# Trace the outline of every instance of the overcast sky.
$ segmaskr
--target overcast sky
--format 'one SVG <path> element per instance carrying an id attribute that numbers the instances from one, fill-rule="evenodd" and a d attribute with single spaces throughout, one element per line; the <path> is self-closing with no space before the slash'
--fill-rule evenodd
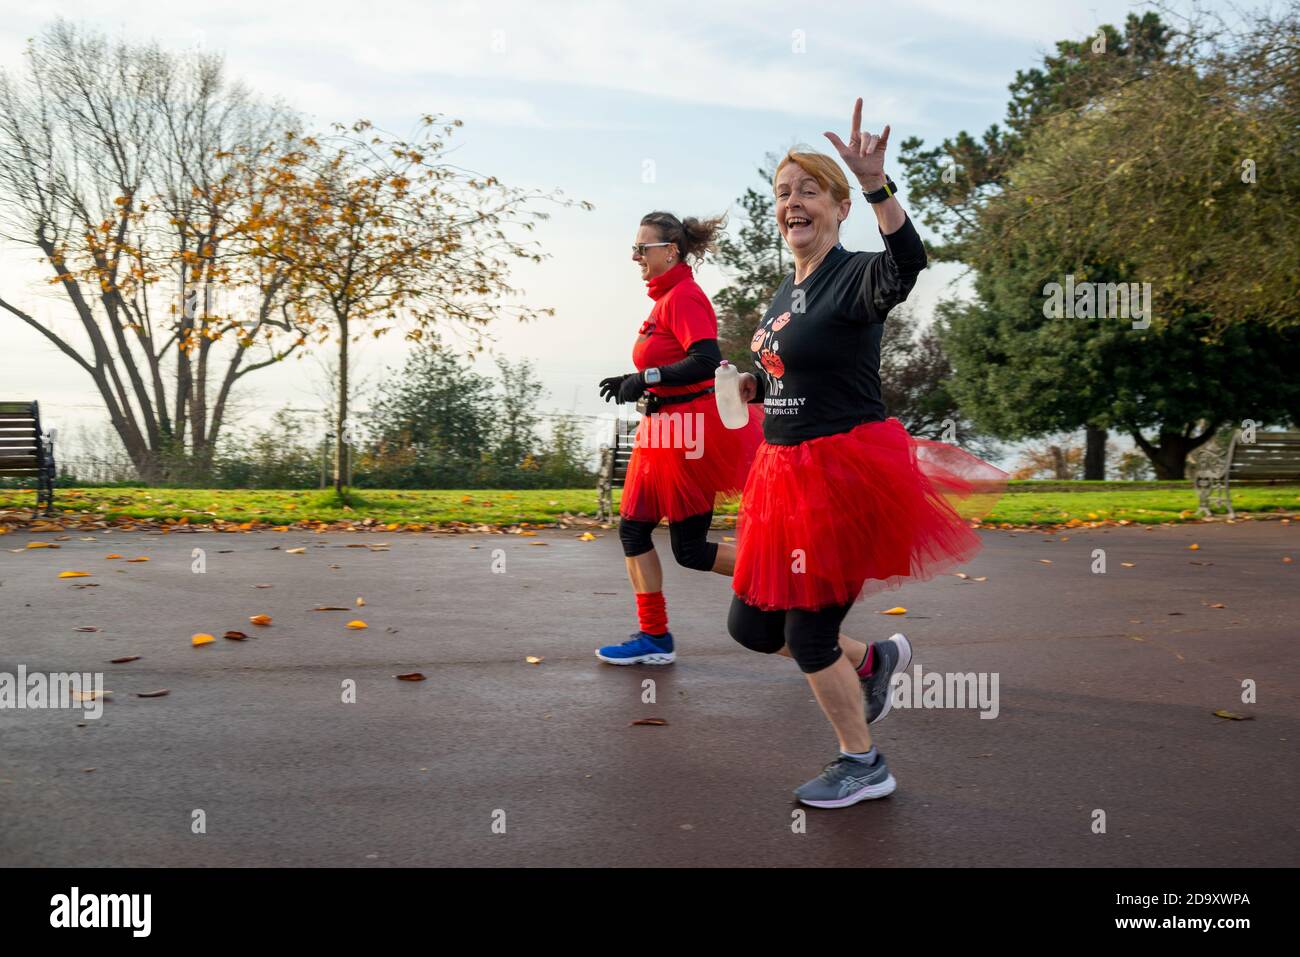
<path id="1" fill-rule="evenodd" d="M 723 212 L 751 184 L 763 155 L 801 141 L 829 151 L 823 130 L 847 134 L 853 99 L 864 96 L 864 126 L 892 125 L 894 145 L 913 134 L 933 143 L 962 129 L 977 133 L 1004 118 L 1008 83 L 1063 38 L 1081 38 L 1143 6 L 1115 0 L 1081 2 L 916 0 L 892 3 L 696 2 L 430 2 L 308 3 L 223 0 L 219 5 L 61 0 L 58 14 L 131 40 L 156 40 L 178 52 L 196 47 L 224 53 L 228 71 L 267 98 L 280 98 L 321 124 L 363 118 L 402 133 L 424 112 L 444 113 L 463 119 L 456 162 L 514 185 L 553 189 L 595 203 L 594 212 L 560 211 L 538 233 L 551 259 L 513 272 L 532 305 L 555 307 L 557 316 L 530 326 L 498 326 L 498 349 L 512 358 L 531 356 L 549 393 L 548 409 L 603 413 L 594 385 L 602 377 L 631 370 L 631 343 L 651 304 L 628 253 L 640 216 L 654 208 L 695 215 Z M 47 418 L 60 427 L 98 419 L 99 397 L 89 378 L 34 331 L 1 313 L 0 398 L 39 398 Z M 316 366 L 304 363 L 250 375 L 242 398 L 253 422 L 284 404 L 319 407 Z M 68 316 L 71 310 L 42 282 L 30 250 L 0 248 L 0 296 L 47 316 Z M 0 0 L 0 69 L 22 71 L 22 46 L 55 15 L 50 5 Z M 960 269 L 941 265 L 924 273 L 911 300 L 922 313 L 961 288 Z M 363 346 L 362 373 L 373 381 L 408 348 L 395 336 Z M 857 202 L 843 235 L 850 249 L 880 249 L 872 216 Z M 726 283 L 719 271 L 705 265 L 699 279 L 709 294 Z M 646 161 L 654 162 L 654 182 L 643 181 Z"/>

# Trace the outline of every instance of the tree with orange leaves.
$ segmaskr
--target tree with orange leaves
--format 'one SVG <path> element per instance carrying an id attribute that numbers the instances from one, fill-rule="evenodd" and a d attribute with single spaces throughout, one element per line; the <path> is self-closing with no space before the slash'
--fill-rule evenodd
<path id="1" fill-rule="evenodd" d="M 502 316 L 528 320 L 554 311 L 523 305 L 508 280 L 511 260 L 542 261 L 546 256 L 525 235 L 549 215 L 539 203 L 590 206 L 565 200 L 559 190 L 547 193 L 507 187 L 493 177 L 479 176 L 447 163 L 448 140 L 461 122 L 426 114 L 408 139 L 380 132 L 364 119 L 348 127 L 336 124 L 327 137 L 286 136 L 277 161 L 262 170 L 262 200 L 240 230 L 260 259 L 275 263 L 286 275 L 286 298 L 297 322 L 310 327 L 321 342 L 334 337 L 338 347 L 335 488 L 342 495 L 346 477 L 348 448 L 355 424 L 349 420 L 348 352 L 350 342 L 367 333 L 377 337 L 397 328 L 417 342 L 439 325 L 454 324 L 481 336 L 483 327 Z"/>

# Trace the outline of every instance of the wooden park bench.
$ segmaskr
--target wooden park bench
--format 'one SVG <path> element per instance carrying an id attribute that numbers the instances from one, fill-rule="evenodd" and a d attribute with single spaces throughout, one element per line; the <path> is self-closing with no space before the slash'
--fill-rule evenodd
<path id="1" fill-rule="evenodd" d="M 611 444 L 600 446 L 601 457 L 597 488 L 599 496 L 597 520 L 604 522 L 611 521 L 613 516 L 612 501 L 612 489 L 623 487 L 634 444 L 639 418 L 615 420 Z"/>
<path id="2" fill-rule="evenodd" d="M 1212 507 L 1226 507 L 1229 519 L 1236 516 L 1231 501 L 1231 487 L 1233 483 L 1250 482 L 1276 482 L 1300 480 L 1300 432 L 1253 432 L 1253 441 L 1245 441 L 1243 430 L 1238 429 L 1233 432 L 1226 448 L 1203 448 L 1194 458 L 1194 483 L 1199 495 L 1198 515 L 1210 516 Z"/>
<path id="3" fill-rule="evenodd" d="M 43 502 L 46 514 L 52 510 L 54 482 L 56 473 L 53 449 L 55 429 L 45 433 L 41 428 L 37 401 L 0 402 L 0 476 L 21 476 L 34 478 L 37 489 L 36 511 L 40 511 Z"/>

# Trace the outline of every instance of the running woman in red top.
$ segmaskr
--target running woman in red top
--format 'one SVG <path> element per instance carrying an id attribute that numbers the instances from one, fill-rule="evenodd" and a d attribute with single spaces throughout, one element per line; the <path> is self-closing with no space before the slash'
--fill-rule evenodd
<path id="1" fill-rule="evenodd" d="M 1005 486 L 1005 473 L 951 445 L 911 437 L 896 418 L 887 418 L 880 387 L 880 344 L 888 311 L 907 297 L 928 257 L 882 166 L 890 128 L 877 135 L 860 131 L 862 99 L 855 104 L 849 144 L 827 133 L 873 208 L 885 247 L 883 253 L 849 252 L 839 243 L 839 230 L 851 207 L 849 183 L 832 156 L 791 150 L 778 166 L 774 183 L 777 226 L 793 254 L 795 268 L 778 289 L 750 343 L 756 373 L 742 375 L 742 396 L 765 405 L 764 436 L 744 489 L 729 629 L 736 641 L 753 650 L 791 656 L 805 674 L 840 743 L 840 754 L 816 777 L 794 791 L 797 800 L 816 807 L 840 807 L 893 793 L 896 783 L 872 741 L 868 724 L 888 714 L 891 676 L 910 664 L 911 646 L 901 633 L 869 647 L 840 634 L 840 626 L 854 602 L 867 592 L 934 575 L 976 554 L 980 540 L 949 499 L 967 500 L 978 491 L 985 504 Z"/>
<path id="2" fill-rule="evenodd" d="M 706 295 L 695 281 L 688 259 L 699 260 L 712 248 L 724 220 L 679 219 L 667 212 L 652 212 L 642 219 L 632 251 L 654 306 L 639 331 L 632 356 L 637 372 L 605 379 L 599 384 L 604 399 L 637 404 L 642 413 L 621 499 L 619 533 L 636 598 L 639 629 L 625 643 L 598 648 L 597 657 L 610 664 L 669 664 L 676 656 L 662 589 L 662 569 L 652 541 L 652 530 L 666 517 L 674 557 L 682 567 L 731 575 L 735 559 L 735 546 L 707 541 L 716 498 L 739 493 L 761 437 L 761 410 L 752 406 L 749 426 L 736 430 L 727 429 L 720 419 L 713 390 L 714 373 L 721 360 L 716 315 Z"/>

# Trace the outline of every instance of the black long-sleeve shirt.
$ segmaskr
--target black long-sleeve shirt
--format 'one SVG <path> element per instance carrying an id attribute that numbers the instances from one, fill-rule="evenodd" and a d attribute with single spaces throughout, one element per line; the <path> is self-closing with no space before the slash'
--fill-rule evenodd
<path id="1" fill-rule="evenodd" d="M 687 352 L 686 358 L 670 365 L 660 367 L 661 383 L 669 386 L 694 384 L 713 376 L 721 362 L 720 348 L 716 339 L 703 339 L 693 342 Z M 703 383 L 701 388 L 708 388 Z"/>
<path id="2" fill-rule="evenodd" d="M 928 259 L 923 245 L 909 217 L 895 233 L 883 236 L 885 252 L 850 252 L 837 245 L 805 281 L 795 284 L 793 273 L 783 281 L 750 343 L 764 405 L 764 436 L 770 444 L 791 445 L 813 438 L 847 431 L 864 422 L 883 420 L 886 416 L 880 385 L 880 344 L 884 321 L 891 308 L 906 299 Z"/>

